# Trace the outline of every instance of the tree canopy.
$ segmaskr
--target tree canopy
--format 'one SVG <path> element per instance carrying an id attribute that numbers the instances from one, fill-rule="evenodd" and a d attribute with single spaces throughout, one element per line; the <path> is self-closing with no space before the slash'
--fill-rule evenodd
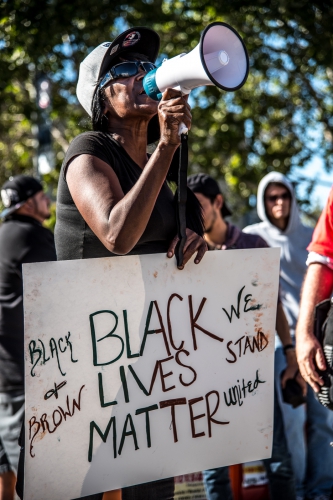
<path id="1" fill-rule="evenodd" d="M 227 93 L 213 86 L 201 87 L 191 93 L 193 123 L 190 135 L 190 171 L 205 171 L 225 181 L 236 205 L 242 210 L 248 208 L 249 196 L 255 192 L 260 178 L 272 169 L 288 174 L 296 167 L 303 167 L 314 154 L 319 152 L 328 171 L 332 168 L 333 84 L 332 56 L 333 50 L 332 27 L 333 7 L 330 1 L 284 0 L 208 0 L 84 0 L 2 0 L 0 7 L 0 90 L 1 94 L 0 151 L 0 183 L 10 176 L 22 172 L 32 172 L 36 153 L 36 124 L 40 118 L 36 98 L 36 82 L 41 75 L 48 75 L 52 82 L 52 105 L 50 113 L 56 169 L 43 179 L 54 187 L 66 148 L 74 136 L 89 127 L 87 116 L 76 100 L 75 89 L 79 64 L 89 51 L 103 41 L 111 40 L 127 26 L 148 26 L 154 28 L 161 36 L 161 56 L 171 57 L 195 48 L 206 25 L 215 21 L 226 21 L 240 33 L 248 50 L 250 61 L 250 72 L 246 84 L 236 92 Z"/>

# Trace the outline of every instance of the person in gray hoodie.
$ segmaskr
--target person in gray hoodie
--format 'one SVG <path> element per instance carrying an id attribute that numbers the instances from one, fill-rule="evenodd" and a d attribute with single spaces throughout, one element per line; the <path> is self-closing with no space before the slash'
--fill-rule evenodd
<path id="1" fill-rule="evenodd" d="M 246 234 L 225 219 L 232 214 L 226 203 L 225 199 L 216 180 L 204 173 L 189 175 L 187 181 L 188 187 L 194 192 L 202 207 L 205 231 L 205 239 L 210 251 L 221 250 L 238 250 L 243 249 L 266 248 L 267 244 L 259 235 Z M 290 454 L 288 450 L 280 406 L 277 402 L 276 390 L 274 387 L 274 424 L 272 457 L 263 460 L 268 480 L 269 491 L 271 500 L 295 500 L 296 496 L 295 482 Z M 234 498 L 231 486 L 228 467 L 225 466 L 203 471 L 203 477 L 207 500 L 230 500 Z M 276 331 L 284 346 L 290 346 L 292 342 L 286 317 L 280 299 L 277 304 L 276 321 Z M 280 383 L 285 386 L 287 380 L 293 377 L 298 368 L 295 352 L 287 349 L 286 356 L 288 367 Z M 306 384 L 300 376 L 300 382 L 305 390 Z"/>
<path id="2" fill-rule="evenodd" d="M 280 283 L 281 291 L 281 298 L 290 329 L 291 335 L 294 341 L 295 329 L 298 318 L 301 287 L 306 270 L 307 248 L 311 240 L 313 230 L 301 222 L 294 190 L 292 185 L 282 173 L 271 172 L 259 182 L 257 197 L 257 209 L 258 215 L 262 222 L 245 227 L 243 231 L 250 234 L 256 234 L 264 238 L 271 247 L 281 247 Z M 298 498 L 305 499 L 328 500 L 333 482 L 333 451 L 331 447 L 333 423 L 333 414 L 318 402 L 311 387 L 307 389 L 306 404 L 294 408 L 288 404 L 283 403 L 279 380 L 281 373 L 286 366 L 285 351 L 277 336 L 276 341 L 275 368 L 275 378 L 289 447 L 292 458 Z"/>

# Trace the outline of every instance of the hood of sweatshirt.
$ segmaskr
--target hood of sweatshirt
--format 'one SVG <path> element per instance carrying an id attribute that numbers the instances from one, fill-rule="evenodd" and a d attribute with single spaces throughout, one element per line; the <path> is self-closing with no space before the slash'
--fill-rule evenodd
<path id="1" fill-rule="evenodd" d="M 276 172 L 269 172 L 260 182 L 258 186 L 257 199 L 257 210 L 258 216 L 263 222 L 267 222 L 273 230 L 274 227 L 278 232 L 286 235 L 298 229 L 301 223 L 299 212 L 295 196 L 295 193 L 292 185 L 284 175 L 280 173 Z M 272 224 L 269 220 L 266 213 L 264 197 L 267 186 L 271 183 L 279 183 L 283 185 L 287 188 L 291 195 L 291 199 L 290 212 L 288 223 L 286 229 L 282 231 Z"/>
<path id="2" fill-rule="evenodd" d="M 311 240 L 312 233 L 313 229 L 302 224 L 297 204 L 294 190 L 292 185 L 283 174 L 276 172 L 271 172 L 264 177 L 260 182 L 258 186 L 257 199 L 257 213 L 262 222 L 248 226 L 242 230 L 247 233 L 256 234 L 260 236 L 272 247 L 281 247 L 281 253 L 280 280 L 281 294 L 281 298 L 286 314 L 290 328 L 294 329 L 297 321 L 299 310 L 300 291 L 306 269 L 307 250 L 306 249 Z M 280 229 L 271 223 L 266 214 L 264 198 L 266 188 L 271 182 L 279 183 L 285 186 L 291 192 L 291 199 L 289 219 L 285 230 Z"/>

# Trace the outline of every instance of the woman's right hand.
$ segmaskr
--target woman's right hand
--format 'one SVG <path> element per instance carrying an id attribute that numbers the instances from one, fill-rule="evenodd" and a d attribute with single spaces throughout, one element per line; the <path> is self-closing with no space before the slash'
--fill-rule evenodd
<path id="1" fill-rule="evenodd" d="M 187 101 L 188 96 L 184 96 L 180 91 L 171 88 L 167 88 L 164 92 L 158 107 L 158 112 L 161 135 L 160 136 L 160 143 L 177 146 L 180 144 L 181 140 L 179 133 L 179 127 L 181 123 L 184 123 L 187 128 L 190 129 L 192 117 L 190 109 L 191 109 Z"/>
<path id="2" fill-rule="evenodd" d="M 178 266 L 178 269 L 182 270 L 191 257 L 196 253 L 196 256 L 194 262 L 195 264 L 199 264 L 201 261 L 208 248 L 206 241 L 200 236 L 189 228 L 186 228 L 186 242 L 183 251 L 183 262 L 181 266 Z M 177 234 L 173 239 L 170 245 L 167 253 L 167 257 L 172 258 L 175 254 L 176 247 L 179 241 L 179 237 Z"/>

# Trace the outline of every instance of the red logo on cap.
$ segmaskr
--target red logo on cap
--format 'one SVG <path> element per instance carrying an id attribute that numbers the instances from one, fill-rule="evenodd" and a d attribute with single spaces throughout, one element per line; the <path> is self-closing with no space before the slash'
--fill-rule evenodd
<path id="1" fill-rule="evenodd" d="M 122 44 L 123 47 L 128 47 L 134 45 L 140 40 L 141 36 L 140 32 L 134 31 L 128 34 L 127 34 Z"/>

